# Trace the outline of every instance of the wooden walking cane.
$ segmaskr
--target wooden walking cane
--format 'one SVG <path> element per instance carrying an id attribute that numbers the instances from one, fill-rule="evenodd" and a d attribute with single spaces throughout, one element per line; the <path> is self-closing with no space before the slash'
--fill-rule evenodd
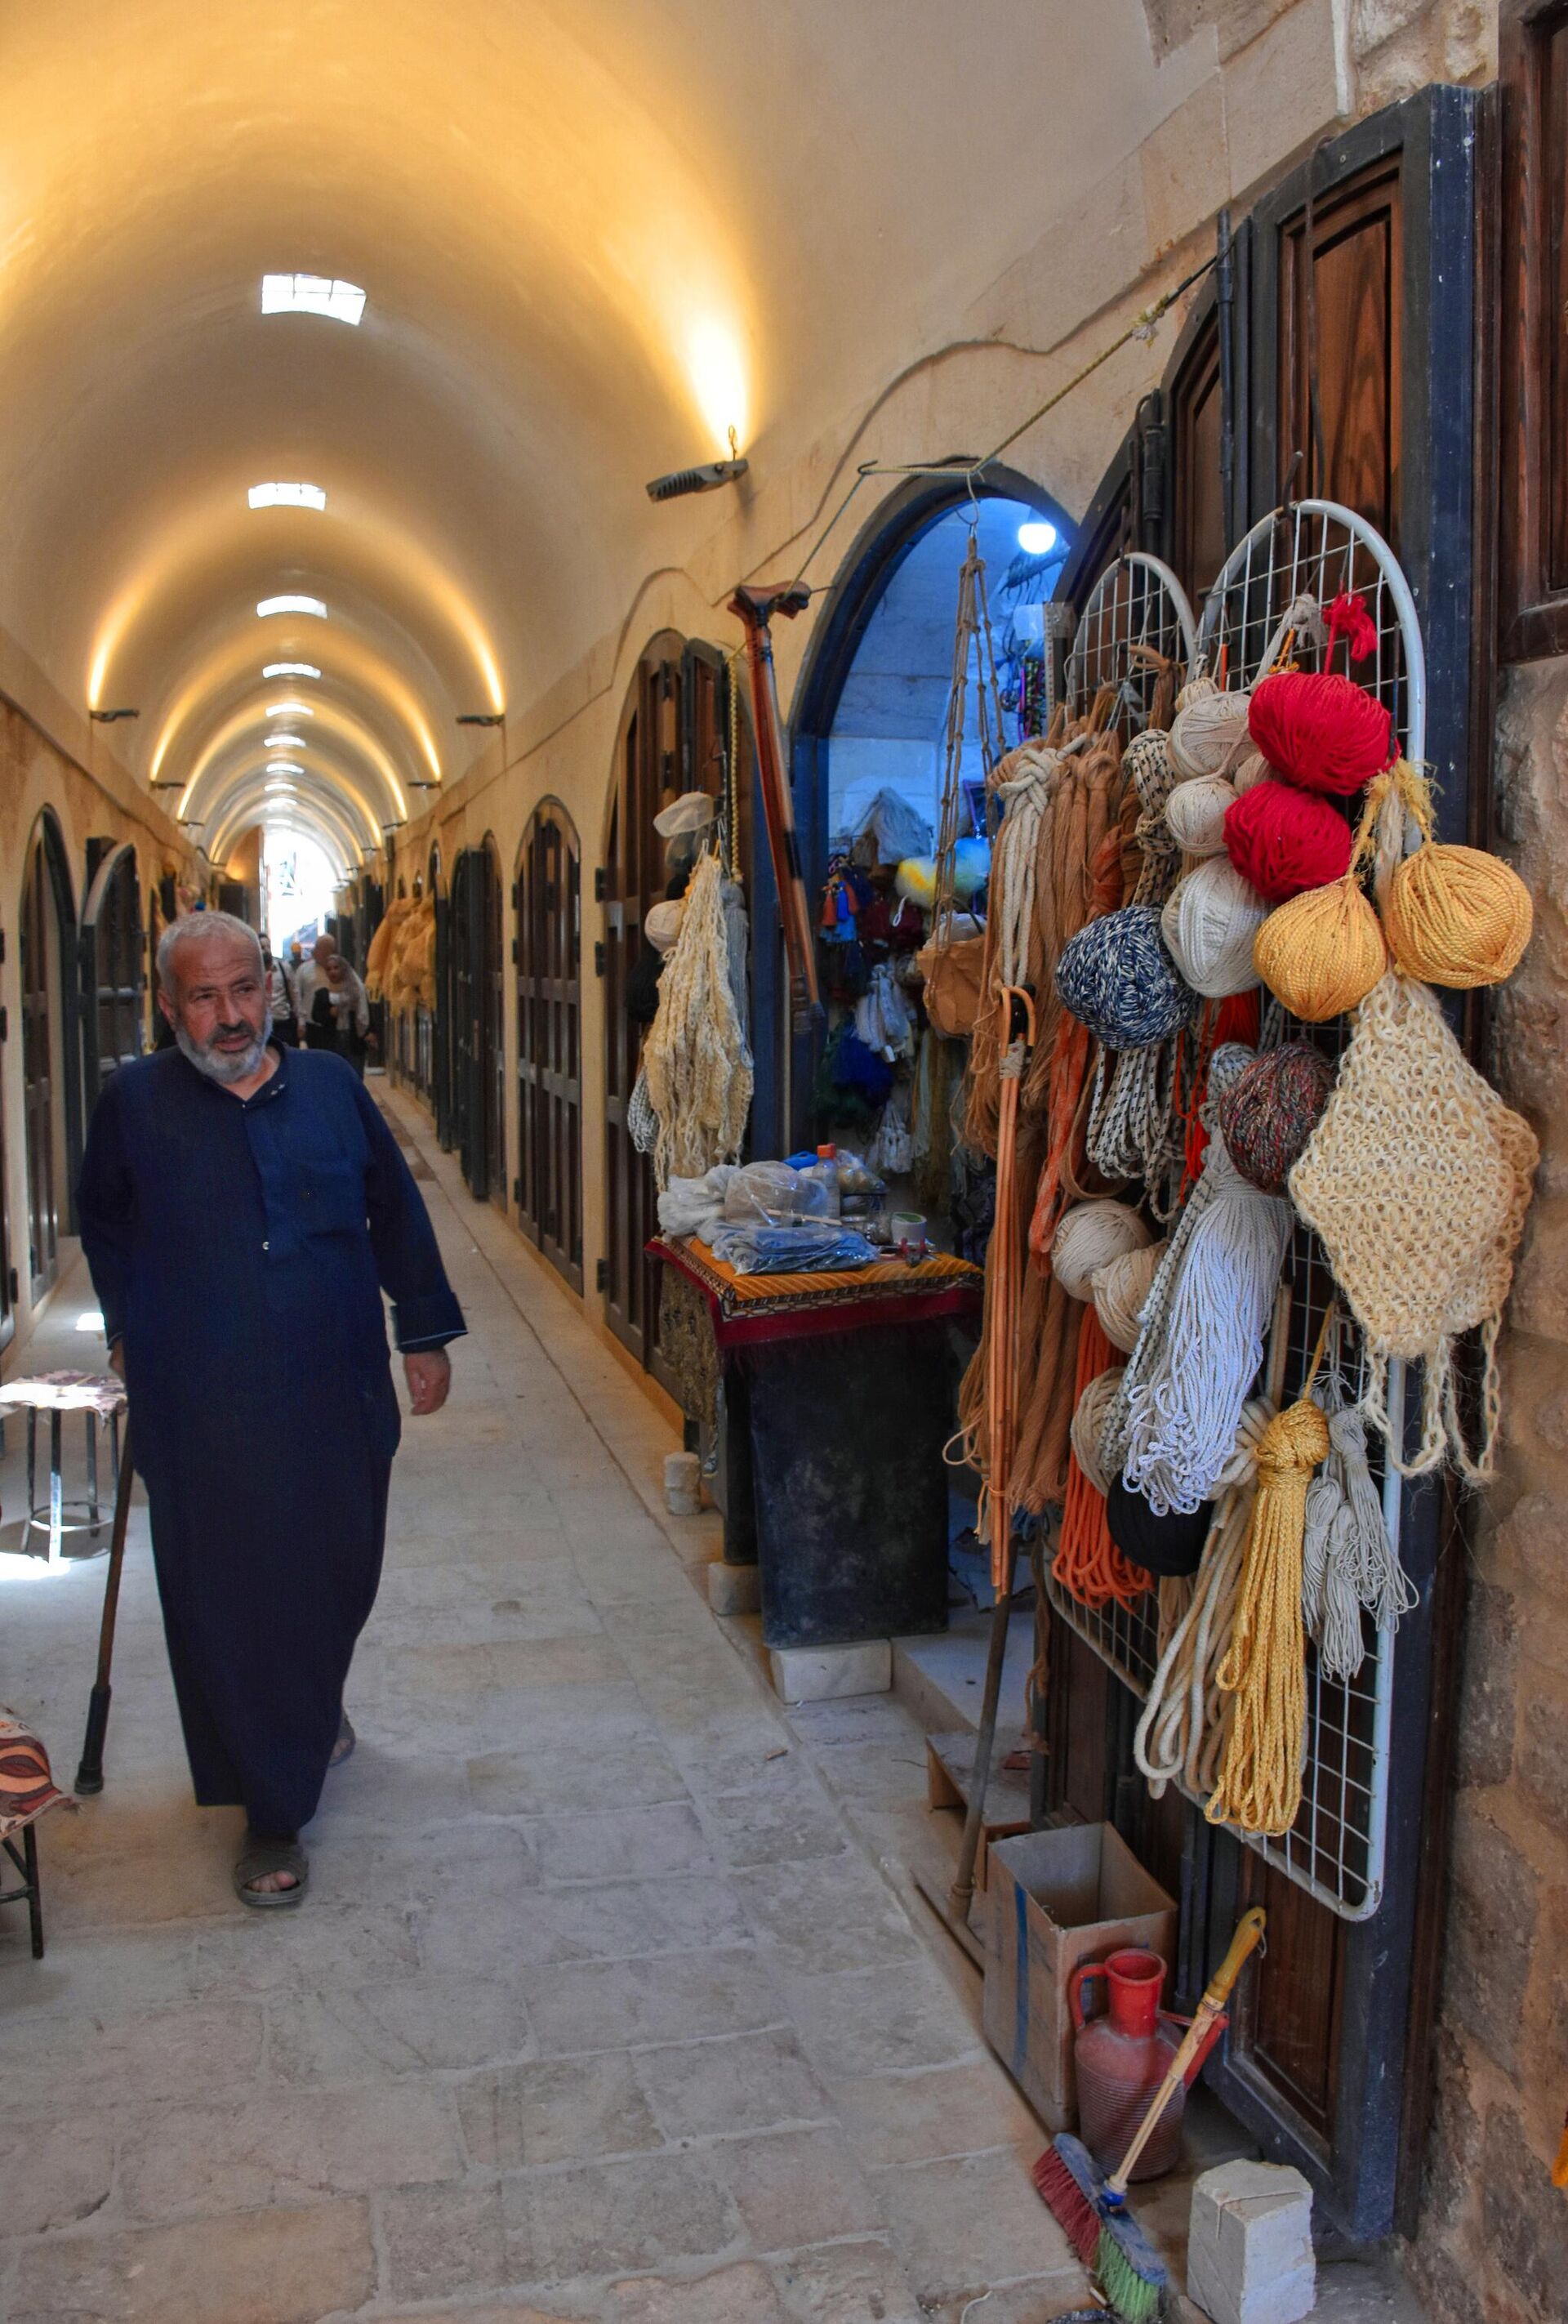
<path id="1" fill-rule="evenodd" d="M 821 1014 L 813 933 L 782 747 L 770 624 L 775 613 L 793 619 L 808 604 L 810 590 L 798 583 L 769 590 L 742 585 L 736 589 L 728 607 L 742 625 L 750 678 L 760 785 L 789 975 L 792 1029 L 798 1037 L 807 1035 Z"/>
<path id="2" fill-rule="evenodd" d="M 128 1421 L 123 1435 L 99 1641 L 97 1674 L 90 1699 L 82 1753 L 73 1788 L 79 1795 L 95 1795 L 104 1789 L 103 1757 L 111 1696 L 110 1676 L 119 1592 L 134 1480 L 130 1425 Z"/>

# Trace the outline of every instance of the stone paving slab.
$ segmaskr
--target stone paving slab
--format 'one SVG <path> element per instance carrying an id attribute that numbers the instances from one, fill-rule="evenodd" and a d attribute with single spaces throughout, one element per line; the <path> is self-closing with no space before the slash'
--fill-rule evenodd
<path id="1" fill-rule="evenodd" d="M 238 1817 L 190 1806 L 139 1503 L 127 1562 L 106 1794 L 42 1831 L 50 1953 L 32 1963 L 18 1914 L 0 1915 L 1 2314 L 12 2324 L 346 2324 L 349 2317 L 473 2324 L 918 2324 L 995 2282 L 984 2324 L 1034 2324 L 1074 2304 L 1084 2282 L 1024 2175 L 1031 2147 L 1011 2086 L 980 2044 L 973 1980 L 913 1920 L 877 1836 L 921 1809 L 919 1733 L 890 1703 L 835 1703 L 789 1717 L 764 1684 L 745 1625 L 715 1620 L 702 1592 L 717 1519 L 673 1520 L 660 1505 L 664 1425 L 548 1276 L 491 1208 L 471 1203 L 410 1110 L 400 1121 L 429 1159 L 431 1210 L 474 1329 L 457 1351 L 454 1402 L 437 1421 L 408 1425 L 393 1485 L 385 1587 L 349 1686 L 360 1748 L 330 1784 L 312 1833 L 312 1894 L 298 1915 L 246 1915 L 228 1888 Z M 67 1762 L 87 1697 L 102 1568 L 6 1580 L 5 1680 Z M 70 1280 L 33 1345 L 66 1339 L 86 1289 Z M 1035 2304 L 1003 2306 L 1001 2287 L 1023 2283 Z"/>

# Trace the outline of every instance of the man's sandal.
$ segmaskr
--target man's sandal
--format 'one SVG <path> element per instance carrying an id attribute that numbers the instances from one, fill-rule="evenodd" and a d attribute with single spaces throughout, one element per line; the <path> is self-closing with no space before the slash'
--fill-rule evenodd
<path id="1" fill-rule="evenodd" d="M 241 1902 L 249 1907 L 264 1910 L 296 1908 L 303 1902 L 309 1880 L 309 1861 L 297 1839 L 271 1838 L 249 1832 L 233 1871 L 234 1888 Z M 295 1885 L 285 1888 L 262 1889 L 253 1885 L 263 1877 L 284 1874 L 291 1876 Z"/>
<path id="2" fill-rule="evenodd" d="M 356 1736 L 346 1711 L 342 1711 L 337 1737 L 329 1758 L 328 1770 L 342 1766 L 352 1756 L 355 1747 Z"/>

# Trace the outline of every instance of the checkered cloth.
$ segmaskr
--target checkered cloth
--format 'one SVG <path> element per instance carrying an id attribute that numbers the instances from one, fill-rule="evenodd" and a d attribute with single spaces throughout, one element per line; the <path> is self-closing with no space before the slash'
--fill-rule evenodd
<path id="1" fill-rule="evenodd" d="M 54 1784 L 47 1750 L 39 1738 L 11 1713 L 0 1709 L 0 1840 L 5 1840 L 56 1806 L 73 1804 Z"/>

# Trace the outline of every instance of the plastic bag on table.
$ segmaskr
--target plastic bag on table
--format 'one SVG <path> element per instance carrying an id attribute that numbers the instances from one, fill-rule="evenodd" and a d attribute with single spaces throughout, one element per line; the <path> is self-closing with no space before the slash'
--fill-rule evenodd
<path id="1" fill-rule="evenodd" d="M 881 1255 L 863 1236 L 831 1220 L 803 1219 L 782 1222 L 727 1223 L 716 1230 L 711 1246 L 715 1258 L 733 1268 L 738 1275 L 835 1271 L 873 1263 Z"/>
<path id="2" fill-rule="evenodd" d="M 727 1223 L 749 1223 L 801 1217 L 827 1217 L 828 1190 L 824 1183 L 779 1161 L 752 1163 L 733 1172 L 725 1192 L 724 1212 Z"/>

